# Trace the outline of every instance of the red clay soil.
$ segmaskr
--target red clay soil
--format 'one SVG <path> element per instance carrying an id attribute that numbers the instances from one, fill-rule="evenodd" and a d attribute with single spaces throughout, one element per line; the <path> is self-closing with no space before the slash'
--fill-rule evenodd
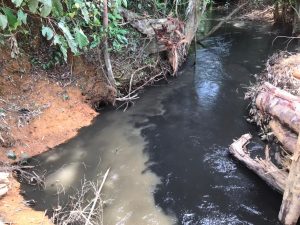
<path id="1" fill-rule="evenodd" d="M 31 73 L 30 63 L 25 60 L 11 60 L 7 52 L 2 51 L 0 55 L 0 110 L 4 109 L 3 125 L 8 126 L 4 129 L 0 128 L 1 139 L 5 139 L 5 141 L 0 141 L 0 160 L 14 162 L 7 158 L 7 150 L 13 150 L 16 154 L 18 160 L 23 151 L 30 156 L 37 155 L 66 141 L 75 136 L 80 128 L 89 125 L 98 114 L 91 108 L 90 104 L 86 102 L 86 98 L 94 97 L 91 95 L 83 96 L 81 90 L 76 86 L 64 88 L 44 76 L 39 76 L 38 80 Z M 14 224 L 51 224 L 48 218 L 44 216 L 45 212 L 37 212 L 26 206 L 23 202 L 23 198 L 19 193 L 20 184 L 12 178 L 9 192 L 0 201 L 0 217 L 6 222 Z M 25 109 L 41 109 L 42 113 L 36 116 L 22 126 L 18 126 L 20 119 L 20 111 Z M 114 93 L 102 82 L 98 82 L 97 87 L 100 91 L 99 98 Z M 88 81 L 86 86 L 89 86 Z"/>

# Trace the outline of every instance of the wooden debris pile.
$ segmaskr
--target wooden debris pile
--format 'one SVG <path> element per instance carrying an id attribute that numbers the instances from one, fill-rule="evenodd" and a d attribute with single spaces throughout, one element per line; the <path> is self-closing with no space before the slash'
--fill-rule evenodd
<path id="1" fill-rule="evenodd" d="M 173 75 L 177 72 L 179 67 L 183 62 L 187 53 L 186 50 L 186 46 L 187 42 L 184 33 L 185 23 L 176 18 L 170 17 L 158 19 L 153 19 L 141 16 L 133 12 L 126 9 L 121 9 L 122 15 L 128 23 L 138 31 L 146 36 L 147 38 L 151 40 L 147 48 L 146 52 L 149 54 L 153 54 L 161 52 L 167 52 L 168 59 L 171 66 L 173 70 Z"/>
<path id="2" fill-rule="evenodd" d="M 257 158 L 251 158 L 246 146 L 251 138 L 251 134 L 245 134 L 231 145 L 229 149 L 230 153 L 237 159 L 242 162 L 250 169 L 263 179 L 267 183 L 276 190 L 283 194 L 283 199 L 279 215 L 279 218 L 283 224 L 288 225 L 296 224 L 300 215 L 300 140 L 299 136 L 300 126 L 300 98 L 299 94 L 300 88 L 300 83 L 298 79 L 298 65 L 300 65 L 300 55 L 295 55 L 288 57 L 283 57 L 278 54 L 270 59 L 267 64 L 267 71 L 258 78 L 257 84 L 249 88 L 246 97 L 252 100 L 250 112 L 251 118 L 247 121 L 256 123 L 261 129 L 261 138 L 270 142 L 274 140 L 281 146 L 281 160 L 277 161 L 277 165 L 274 164 L 270 158 L 269 153 L 270 150 L 267 144 L 264 159 L 256 157 Z"/>

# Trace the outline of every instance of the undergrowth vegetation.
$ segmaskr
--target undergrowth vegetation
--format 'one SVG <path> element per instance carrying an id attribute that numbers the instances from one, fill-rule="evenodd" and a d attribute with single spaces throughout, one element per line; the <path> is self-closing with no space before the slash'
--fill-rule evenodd
<path id="1" fill-rule="evenodd" d="M 100 45 L 105 34 L 112 40 L 112 47 L 116 50 L 120 50 L 127 42 L 125 35 L 127 31 L 121 27 L 122 18 L 119 12 L 121 6 L 127 7 L 127 0 L 119 0 L 112 2 L 108 5 L 109 9 L 108 17 L 109 21 L 107 29 L 104 29 L 102 25 L 103 9 L 103 5 L 102 1 L 72 0 L 16 0 L 2 2 L 0 9 L 0 30 L 1 28 L 0 36 L 2 44 L 6 38 L 10 43 L 13 58 L 19 54 L 18 41 L 18 37 L 29 34 L 32 29 L 38 28 L 43 36 L 53 45 L 57 46 L 62 54 L 64 59 L 67 60 L 67 54 L 69 49 L 75 56 L 89 49 L 95 48 Z"/>

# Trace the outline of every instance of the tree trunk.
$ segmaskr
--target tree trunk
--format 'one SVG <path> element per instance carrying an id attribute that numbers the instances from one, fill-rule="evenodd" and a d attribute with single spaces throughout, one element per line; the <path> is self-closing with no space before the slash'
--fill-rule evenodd
<path id="1" fill-rule="evenodd" d="M 300 136 L 298 136 L 297 146 L 297 150 L 292 158 L 292 162 L 287 180 L 286 186 L 283 197 L 282 203 L 279 214 L 279 219 L 283 224 L 288 225 L 296 225 L 297 222 L 300 215 L 300 156 L 299 158 L 300 152 Z"/>
<path id="2" fill-rule="evenodd" d="M 104 55 L 105 63 L 107 71 L 107 77 L 111 85 L 111 86 L 116 87 L 116 82 L 113 73 L 110 58 L 107 38 L 108 20 L 108 13 L 107 0 L 103 0 L 103 26 L 105 30 L 104 43 Z"/>
<path id="3" fill-rule="evenodd" d="M 276 137 L 277 137 L 278 141 L 283 145 L 284 149 L 291 153 L 293 153 L 296 151 L 297 135 L 289 130 L 288 128 L 282 126 L 278 120 L 271 120 L 269 124 L 271 129 Z"/>
<path id="4" fill-rule="evenodd" d="M 188 48 L 189 46 L 193 40 L 196 34 L 198 27 L 201 14 L 200 9 L 200 5 L 201 1 L 199 0 L 189 0 L 189 4 L 187 14 L 187 19 L 185 29 L 185 34 L 187 45 Z M 206 7 L 206 5 L 203 5 L 203 7 Z"/>
<path id="5" fill-rule="evenodd" d="M 299 98 L 285 91 L 275 87 L 267 82 L 262 91 L 258 95 L 256 99 L 256 106 L 262 111 L 267 113 L 271 115 L 277 119 L 283 124 L 285 124 L 289 127 L 296 133 L 298 134 L 300 129 L 300 102 Z"/>
<path id="6" fill-rule="evenodd" d="M 295 5 L 294 11 L 293 26 L 293 34 L 296 35 L 300 34 L 300 0 L 296 0 Z"/>
<path id="7" fill-rule="evenodd" d="M 277 0 L 274 7 L 274 11 L 273 15 L 275 23 L 279 23 L 280 19 L 279 8 L 279 4 Z"/>
<path id="8" fill-rule="evenodd" d="M 262 159 L 257 159 L 259 158 L 252 159 L 246 149 L 246 146 L 252 137 L 250 134 L 244 134 L 229 147 L 229 152 L 237 159 L 246 165 L 246 166 L 260 177 L 268 184 L 273 188 L 278 191 L 282 193 L 283 193 L 287 176 L 287 173 L 277 168 L 268 158 L 264 160 Z"/>

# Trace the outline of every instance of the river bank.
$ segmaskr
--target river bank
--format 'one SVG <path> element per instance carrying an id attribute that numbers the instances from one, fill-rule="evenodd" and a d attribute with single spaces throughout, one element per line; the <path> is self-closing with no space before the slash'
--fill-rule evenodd
<path id="1" fill-rule="evenodd" d="M 55 49 L 48 49 L 45 40 L 41 39 L 40 34 L 31 42 L 22 43 L 21 53 L 17 59 L 12 59 L 11 54 L 13 50 L 9 46 L 1 48 L 0 71 L 2 75 L 0 79 L 1 97 L 0 106 L 1 112 L 0 155 L 1 169 L 9 173 L 11 182 L 7 184 L 4 178 L 1 184 L 1 191 L 3 196 L 0 200 L 0 215 L 6 223 L 25 224 L 39 224 L 45 220 L 45 213 L 33 212 L 30 206 L 35 203 L 30 204 L 21 197 L 20 184 L 11 177 L 13 176 L 18 178 L 16 170 L 8 171 L 1 168 L 8 168 L 11 163 L 18 163 L 22 169 L 22 163 L 67 141 L 77 135 L 79 129 L 91 124 L 94 118 L 99 115 L 98 111 L 105 105 L 114 105 L 116 100 L 125 102 L 127 108 L 137 97 L 137 92 L 147 85 L 152 84 L 161 79 L 166 79 L 168 74 L 176 74 L 186 55 L 186 49 L 193 38 L 197 22 L 186 22 L 190 25 L 183 34 L 185 24 L 176 18 L 153 19 L 151 23 L 148 22 L 148 16 L 142 16 L 122 8 L 124 18 L 131 26 L 127 25 L 128 33 L 127 38 L 131 40 L 124 50 L 111 53 L 111 63 L 114 69 L 116 79 L 115 84 L 109 80 L 102 63 L 101 49 L 90 50 L 87 54 L 78 57 L 72 56 L 68 57 L 67 63 L 59 63 Z M 135 25 L 137 20 L 144 25 L 140 27 Z M 193 7 L 188 14 L 195 13 Z M 132 57 L 133 52 L 136 56 Z"/>
<path id="2" fill-rule="evenodd" d="M 80 128 L 90 125 L 95 117 L 99 115 L 91 106 L 79 85 L 87 87 L 88 78 L 83 81 L 76 81 L 77 85 L 64 85 L 70 81 L 56 81 L 50 78 L 46 71 L 36 71 L 32 66 L 28 58 L 24 57 L 20 60 L 11 59 L 9 50 L 1 49 L 0 69 L 1 73 L 0 81 L 1 99 L 0 103 L 1 115 L 1 141 L 0 162 L 8 164 L 22 161 L 46 151 L 76 136 Z M 13 173 L 10 176 L 9 190 L 7 194 L 0 199 L 0 217 L 3 217 L 4 222 L 18 224 L 42 224 L 40 223 L 49 224 L 49 220 L 45 216 L 43 212 L 38 212 L 31 209 L 24 201 L 23 197 L 20 193 L 20 184 L 12 177 Z M 102 85 L 98 86 L 102 95 L 103 101 L 112 98 L 104 81 Z M 87 74 L 91 76 L 91 68 L 85 68 L 79 63 L 74 69 L 74 74 L 80 74 L 78 67 Z"/>
<path id="3" fill-rule="evenodd" d="M 37 202 L 36 209 L 42 211 L 57 204 L 57 198 L 53 197 L 55 191 L 55 180 L 61 180 L 67 194 L 60 197 L 60 201 L 68 201 L 67 197 L 74 187 L 81 187 L 78 177 L 99 180 L 99 172 L 110 168 L 110 174 L 104 187 L 103 194 L 105 202 L 105 211 L 104 220 L 107 225 L 119 223 L 136 224 L 208 224 L 212 223 L 219 224 L 225 223 L 240 224 L 278 224 L 277 211 L 269 205 L 279 205 L 280 197 L 227 155 L 227 148 L 231 141 L 241 133 L 250 130 L 255 132 L 255 127 L 245 121 L 247 103 L 243 99 L 245 89 L 254 74 L 261 71 L 270 53 L 283 46 L 276 48 L 272 44 L 274 32 L 270 24 L 246 23 L 238 28 L 235 23 L 229 23 L 213 37 L 206 39 L 204 45 L 208 47 L 196 49 L 196 59 L 190 59 L 176 79 L 169 79 L 170 85 L 160 84 L 160 88 L 150 88 L 142 94 L 133 107 L 128 108 L 126 112 L 108 110 L 91 126 L 83 130 L 71 141 L 35 158 L 38 163 L 37 168 L 48 171 L 46 178 L 47 189 L 41 191 L 23 186 L 27 193 L 27 199 L 46 200 Z M 60 179 L 67 174 L 68 179 Z"/>
<path id="4" fill-rule="evenodd" d="M 95 155 L 108 159 L 102 167 L 106 169 L 113 165 L 112 175 L 106 187 L 114 194 L 120 197 L 120 201 L 108 206 L 108 220 L 113 224 L 126 219 L 139 222 L 142 217 L 131 213 L 133 208 L 139 207 L 140 213 L 154 212 L 154 217 L 165 224 L 177 221 L 173 218 L 165 218 L 170 204 L 179 221 L 188 223 L 198 221 L 215 221 L 208 213 L 217 213 L 223 221 L 231 222 L 252 221 L 265 221 L 260 216 L 264 208 L 264 204 L 254 201 L 253 205 L 244 202 L 245 206 L 237 209 L 236 214 L 242 214 L 242 219 L 230 214 L 222 207 L 229 204 L 219 200 L 227 197 L 236 186 L 222 186 L 230 180 L 236 183 L 237 188 L 245 188 L 237 185 L 242 180 L 248 187 L 253 188 L 246 175 L 238 173 L 233 163 L 227 159 L 220 151 L 241 129 L 246 131 L 249 127 L 236 119 L 244 115 L 244 102 L 236 97 L 237 92 L 241 98 L 241 83 L 248 84 L 250 74 L 259 71 L 270 47 L 270 37 L 263 32 L 272 33 L 268 26 L 256 26 L 251 30 L 250 26 L 235 24 L 230 28 L 233 32 L 233 38 L 225 34 L 204 42 L 210 48 L 198 50 L 199 55 L 196 80 L 194 84 L 192 63 L 184 72 L 192 77 L 182 80 L 181 84 L 148 94 L 147 102 L 138 106 L 135 110 L 124 115 L 119 112 L 110 112 L 90 128 L 90 132 L 86 131 L 59 150 L 55 149 L 39 156 L 44 167 L 51 166 L 55 161 L 55 169 L 64 167 L 64 164 L 81 163 L 82 157 L 94 168 L 99 162 Z M 114 91 L 106 86 L 104 76 L 100 80 L 100 86 L 95 86 L 95 71 L 100 71 L 90 65 L 84 66 L 79 61 L 72 61 L 77 69 L 71 71 L 76 78 L 67 79 L 64 83 L 50 78 L 32 79 L 37 73 L 31 74 L 17 70 L 13 72 L 7 70 L 12 63 L 6 64 L 4 59 L 0 65 L 4 64 L 2 71 L 10 80 L 3 82 L 4 95 L 1 107 L 9 110 L 5 110 L 4 120 L 11 124 L 9 129 L 14 141 L 7 143 L 7 150 L 13 150 L 18 160 L 25 153 L 32 156 L 51 149 L 75 136 L 80 128 L 89 125 L 98 114 L 90 107 L 103 98 L 103 103 L 114 101 Z M 0 211 L 6 222 L 13 222 L 19 224 L 35 224 L 39 224 L 47 220 L 43 211 L 33 213 L 30 208 L 24 205 L 24 199 L 19 193 L 19 184 L 14 180 L 11 185 L 12 189 L 0 202 Z M 208 183 L 191 187 L 195 180 L 206 180 L 206 176 L 202 177 L 192 171 L 201 171 L 206 169 L 193 159 L 202 160 L 211 170 L 206 173 L 214 173 L 222 182 L 218 183 L 213 176 L 208 179 L 214 184 Z M 152 58 L 152 64 L 144 70 L 132 67 L 126 75 L 127 85 L 137 71 L 145 74 L 154 67 L 158 59 Z M 127 201 L 132 192 L 144 197 L 139 202 Z M 171 181 L 176 186 L 187 191 L 169 191 Z M 245 199 L 257 198 L 261 194 L 247 192 Z M 90 94 L 84 87 L 102 91 L 100 94 Z M 221 124 L 233 129 L 229 132 L 217 128 Z M 180 166 L 174 166 L 174 155 L 181 159 Z M 239 110 L 233 114 L 227 109 L 228 105 Z M 86 70 L 88 75 L 83 81 L 76 81 L 82 74 L 86 74 Z M 273 212 L 267 212 L 267 220 L 273 221 Z M 73 167 L 66 169 L 77 171 L 76 176 L 84 172 Z M 91 170 L 89 177 L 98 177 L 96 171 Z M 55 201 L 46 193 L 38 194 L 39 197 L 45 194 L 49 201 Z M 7 152 L 2 150 L 2 159 L 7 160 Z M 176 183 L 179 176 L 186 186 Z M 34 196 L 38 190 L 32 189 L 30 196 Z M 230 175 L 223 179 L 224 172 L 229 171 Z M 201 136 L 199 133 L 199 127 L 205 131 Z M 122 212 L 118 211 L 118 206 L 122 207 L 125 203 Z M 138 85 L 144 77 L 139 75 Z M 112 62 L 117 66 L 120 61 L 116 60 Z M 132 189 L 132 183 L 140 184 Z M 70 156 L 74 153 L 75 157 L 66 157 L 65 153 Z M 209 155 L 209 151 L 213 151 L 212 159 Z M 192 120 L 199 117 L 197 124 Z M 117 187 L 124 187 L 121 193 Z M 155 170 L 156 174 L 150 173 L 149 170 Z M 152 218 L 149 214 L 147 218 L 151 222 Z M 184 130 L 184 139 L 182 133 L 177 130 Z M 157 148 L 161 146 L 158 151 L 150 152 Z M 128 169 L 120 172 L 118 168 Z M 187 147 L 182 145 L 188 140 Z M 127 168 L 126 163 L 134 166 Z M 100 96 L 95 102 L 94 96 Z M 15 147 L 9 146 L 15 141 Z M 69 185 L 77 183 L 71 180 Z M 26 82 L 26 75 L 31 78 Z M 243 36 L 244 29 L 248 32 Z M 51 182 L 56 178 L 52 175 Z M 160 139 L 160 134 L 166 138 Z M 160 190 L 154 190 L 158 185 Z M 230 199 L 236 204 L 236 199 Z M 216 135 L 218 142 L 213 139 Z M 175 150 L 168 153 L 168 149 Z M 154 202 L 152 194 L 156 196 Z M 157 200 L 161 209 L 157 207 Z M 126 61 L 127 66 L 132 66 Z M 51 157 L 54 152 L 55 158 Z M 223 115 L 227 116 L 225 121 Z M 196 150 L 201 149 L 202 153 Z M 261 52 L 261 48 L 266 52 Z M 119 216 L 115 216 L 117 211 Z"/>

